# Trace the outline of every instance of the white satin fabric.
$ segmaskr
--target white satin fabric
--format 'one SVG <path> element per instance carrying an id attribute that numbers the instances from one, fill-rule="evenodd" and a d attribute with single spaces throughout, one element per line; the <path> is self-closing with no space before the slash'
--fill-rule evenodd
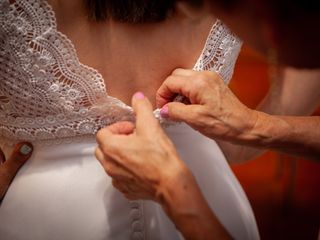
<path id="1" fill-rule="evenodd" d="M 100 128 L 117 121 L 134 118 L 132 109 L 119 100 L 108 95 L 104 79 L 98 71 L 79 62 L 74 46 L 67 36 L 57 30 L 55 14 L 49 4 L 43 0 L 0 0 L 0 97 L 1 101 L 0 122 L 0 148 L 21 141 L 30 141 L 36 145 L 32 157 L 23 167 L 11 185 L 0 207 L 0 240 L 93 240 L 108 239 L 113 240 L 138 239 L 174 240 L 180 238 L 179 234 L 158 205 L 147 201 L 127 201 L 118 191 L 113 188 L 111 182 L 94 156 L 95 141 L 86 139 L 87 135 L 93 136 Z M 216 143 L 204 137 L 183 124 L 168 127 L 167 131 L 175 143 L 181 156 L 187 163 L 196 176 L 210 205 L 221 221 L 235 239 L 258 239 L 258 232 L 251 208 L 241 188 Z M 213 25 L 202 52 L 193 70 L 206 70 L 218 72 L 226 83 L 231 79 L 234 65 L 241 46 L 241 41 L 218 19 Z"/>
<path id="2" fill-rule="evenodd" d="M 63 145 L 43 146 L 36 146 L 33 156 L 21 170 L 10 187 L 0 207 L 0 240 L 97 240 L 108 239 L 112 240 L 139 239 L 173 240 L 180 239 L 179 234 L 161 209 L 157 204 L 147 201 L 128 201 L 117 190 L 112 187 L 111 181 L 94 156 L 95 141 L 93 139 L 84 143 L 72 143 Z M 201 135 L 184 124 L 167 127 L 166 131 L 176 146 L 180 155 L 186 162 L 196 177 L 203 192 L 212 209 L 226 228 L 235 239 L 259 239 L 256 223 L 249 203 L 239 183 L 233 174 L 218 146 L 215 142 Z"/>

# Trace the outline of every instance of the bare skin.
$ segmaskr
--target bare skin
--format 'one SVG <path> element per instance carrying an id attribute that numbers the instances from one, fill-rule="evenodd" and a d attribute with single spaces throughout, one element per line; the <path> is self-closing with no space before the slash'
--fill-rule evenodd
<path id="1" fill-rule="evenodd" d="M 21 167 L 22 167 L 32 154 L 33 148 L 31 144 L 29 143 L 28 143 L 23 142 L 16 144 L 13 150 L 10 155 L 6 157 L 4 152 L 0 149 L 0 202 L 2 201 L 12 181 Z"/>
<path id="2" fill-rule="evenodd" d="M 264 112 L 268 114 L 276 115 L 299 116 L 307 116 L 311 114 L 316 110 L 320 103 L 320 70 L 299 70 L 292 68 L 285 68 L 283 74 L 283 76 L 274 80 L 267 94 L 256 110 Z M 224 141 L 219 141 L 220 146 L 226 156 L 227 160 L 231 163 L 238 163 L 253 159 L 265 152 L 265 149 L 257 148 L 234 144 Z"/>
<path id="3" fill-rule="evenodd" d="M 320 117 L 299 117 L 272 115 L 249 109 L 239 101 L 216 74 L 206 72 L 198 73 L 181 69 L 168 78 L 161 87 L 157 94 L 157 103 L 159 107 L 167 106 L 162 110 L 163 116 L 184 121 L 207 136 L 245 145 L 242 150 L 249 146 L 264 148 L 271 148 L 312 158 L 319 159 L 320 153 Z M 140 194 L 143 190 L 155 185 L 170 190 L 170 183 L 163 181 L 151 181 L 143 176 L 147 175 L 144 170 L 153 165 L 153 157 L 159 161 L 168 163 L 168 158 L 172 160 L 172 165 L 176 167 L 173 173 L 177 178 L 171 177 L 171 179 L 180 179 L 182 183 L 186 178 L 189 186 L 194 186 L 191 177 L 183 178 L 189 174 L 181 174 L 184 168 L 173 163 L 177 161 L 173 151 L 169 156 L 161 154 L 166 153 L 166 148 L 158 149 L 155 144 L 155 149 L 141 152 L 133 158 L 131 153 L 139 148 L 127 149 L 125 142 L 136 135 L 127 131 L 128 137 L 121 133 L 122 125 L 119 123 L 104 130 L 98 137 L 99 147 L 97 151 L 97 157 L 105 168 L 107 173 L 115 179 L 118 171 L 125 169 L 127 173 L 138 176 L 138 180 L 124 181 L 128 176 L 118 178 L 115 186 L 129 197 L 139 197 L 144 198 L 149 195 Z M 267 53 L 269 48 L 277 48 L 282 62 L 292 64 L 297 67 L 319 67 L 319 62 L 310 57 L 310 51 L 306 51 L 302 48 L 297 49 L 295 45 L 296 30 L 292 37 L 288 36 L 285 48 L 277 44 L 277 39 L 281 39 L 281 35 L 275 36 L 276 31 L 272 23 L 263 20 L 264 14 L 259 14 L 249 7 L 253 1 L 243 1 L 250 5 L 241 4 L 227 13 L 222 10 L 215 9 L 220 17 L 240 35 L 263 53 Z M 291 105 L 293 97 L 281 93 L 277 99 L 283 105 L 273 110 L 272 106 L 274 102 L 269 95 L 260 107 L 266 111 L 276 111 L 289 114 L 310 113 L 317 103 L 318 95 L 314 95 L 312 89 L 302 101 L 297 100 Z M 187 238 L 188 228 L 193 222 L 184 216 L 184 223 L 179 227 L 180 221 L 174 218 L 167 212 L 176 225 Z M 203 203 L 195 191 L 192 198 L 185 198 L 181 205 L 192 208 L 194 201 L 202 206 Z M 191 105 L 185 105 L 181 103 L 169 103 L 177 92 L 189 98 Z M 205 224 L 200 232 L 194 231 L 195 239 L 203 239 L 203 235 L 210 236 L 210 231 Z M 121 136 L 121 140 L 115 144 L 102 138 L 109 132 L 107 136 L 113 140 Z M 285 90 L 295 90 L 302 91 L 297 86 L 286 83 Z M 174 202 L 179 202 L 179 196 L 184 194 L 179 191 L 173 202 L 167 201 L 170 205 L 175 206 Z M 160 163 L 157 168 L 152 170 L 157 173 L 165 170 Z M 263 9 L 263 1 L 258 1 L 259 9 Z M 199 215 L 205 216 L 205 212 L 198 208 Z M 155 139 L 150 139 L 148 144 L 155 143 Z M 277 83 L 277 89 L 281 89 L 281 84 Z M 157 200 L 156 195 L 150 198 Z M 144 145 L 140 145 L 140 149 L 144 149 Z M 212 226 L 217 227 L 213 221 Z M 315 40 L 315 45 L 319 42 Z M 138 164 L 142 168 L 137 168 Z"/>
<path id="4" fill-rule="evenodd" d="M 150 138 L 137 134 L 142 127 L 137 126 L 135 134 L 134 127 L 128 123 L 125 127 L 119 123 L 104 130 L 97 136 L 100 147 L 97 151 L 97 156 L 109 175 L 114 178 L 114 185 L 129 198 L 144 198 L 156 200 L 161 204 L 187 239 L 220 239 L 229 237 L 212 212 L 210 212 L 192 176 L 181 162 L 171 144 L 152 119 L 152 109 L 151 104 L 143 101 L 139 104 L 147 106 L 146 113 L 148 113 L 152 128 L 143 128 L 154 133 L 158 131 L 159 139 L 163 144 L 154 145 Z M 130 26 L 108 22 L 109 29 L 102 25 L 93 25 L 87 20 L 84 12 L 78 16 L 72 16 L 76 9 L 83 10 L 81 5 L 73 5 L 75 1 L 69 1 L 65 6 L 63 1 L 51 1 L 57 14 L 59 29 L 70 37 L 77 49 L 80 61 L 99 70 L 107 81 L 110 88 L 109 93 L 121 99 L 125 102 L 129 102 L 128 94 L 132 93 L 138 89 L 145 89 L 147 96 L 152 96 L 162 81 L 163 77 L 176 67 L 191 68 L 198 56 L 193 54 L 200 51 L 203 43 L 199 44 L 198 38 L 201 34 L 201 28 L 183 27 L 182 22 L 178 21 L 180 29 L 173 26 L 172 36 L 176 32 L 180 38 L 185 33 L 198 32 L 193 45 L 189 42 L 177 41 L 178 45 L 173 48 L 176 38 L 169 38 L 167 43 L 154 41 L 155 45 L 149 45 L 149 42 L 143 42 L 147 36 L 157 40 L 162 34 L 151 31 L 148 25 L 138 29 Z M 259 147 L 265 146 L 297 153 L 296 146 L 303 144 L 304 148 L 300 149 L 298 154 L 310 156 L 319 156 L 319 141 L 312 137 L 320 135 L 319 131 L 311 131 L 320 129 L 320 123 L 319 118 L 300 118 L 273 116 L 253 111 L 243 106 L 223 84 L 217 80 L 214 93 L 222 92 L 231 98 L 221 101 L 212 101 L 211 107 L 217 110 L 213 115 L 207 108 L 210 97 L 210 92 L 201 97 L 194 91 L 195 99 L 194 104 L 205 105 L 197 109 L 193 107 L 195 119 L 179 117 L 208 136 Z M 154 164 L 146 165 L 143 159 L 149 159 L 153 152 L 155 160 L 169 162 L 173 168 L 168 172 Z M 182 88 L 174 90 L 167 86 L 167 93 L 169 97 L 158 106 L 168 103 L 174 93 L 184 93 Z M 149 150 L 141 154 L 141 158 L 131 159 L 126 153 L 135 152 L 144 149 Z M 132 144 L 132 139 L 137 139 L 137 145 L 129 149 L 124 148 L 127 136 Z M 162 58 L 163 50 L 176 51 L 174 58 Z M 178 112 L 183 112 L 182 108 L 173 114 L 171 105 L 168 109 L 168 116 L 179 120 Z M 162 74 L 154 72 L 164 60 L 170 67 L 160 68 Z M 198 89 L 202 90 L 207 87 L 203 76 Z M 224 106 L 231 106 L 239 107 L 239 110 L 233 112 L 232 108 L 224 110 Z M 151 52 L 160 58 L 150 60 L 148 57 Z M 247 116 L 250 120 L 245 124 L 241 116 Z M 129 44 L 127 39 L 134 47 L 122 49 Z M 109 140 L 111 136 L 115 141 L 104 142 L 104 138 Z M 137 51 L 140 55 L 138 61 L 133 61 L 137 56 Z M 111 59 L 120 64 L 111 65 Z M 150 175 L 150 170 L 154 170 L 155 177 Z M 211 123 L 215 125 L 213 130 L 209 129 Z M 144 120 L 149 119 L 146 115 L 142 114 Z M 233 119 L 227 119 L 232 115 L 237 117 Z M 182 62 L 176 62 L 175 56 Z M 147 142 L 151 147 L 145 148 Z M 109 44 L 101 45 L 102 41 Z M 196 51 L 191 51 L 192 45 Z M 163 158 L 160 153 L 166 153 Z M 66 21 L 69 17 L 73 21 Z M 205 41 L 203 35 L 200 40 Z M 149 34 L 142 37 L 145 32 Z M 146 58 L 145 62 L 139 61 Z M 191 101 L 193 96 L 188 96 Z M 229 113 L 223 116 L 223 112 Z M 206 26 L 207 32 L 210 27 Z M 126 33 L 124 36 L 122 30 Z"/>
<path id="5" fill-rule="evenodd" d="M 82 1 L 76 0 L 69 1 L 49 0 L 49 4 L 53 7 L 57 19 L 58 29 L 68 37 L 74 44 L 79 58 L 81 62 L 98 70 L 104 78 L 107 88 L 108 94 L 130 104 L 131 97 L 135 91 L 143 91 L 151 100 L 155 107 L 155 93 L 165 78 L 177 67 L 192 68 L 196 62 L 202 50 L 209 32 L 215 20 L 214 17 L 207 14 L 190 15 L 188 11 L 183 7 L 178 7 L 176 13 L 171 18 L 159 23 L 139 24 L 132 24 L 120 23 L 110 20 L 103 22 L 95 22 L 88 19 L 86 11 Z"/>
<path id="6" fill-rule="evenodd" d="M 155 106 L 155 93 L 165 78 L 177 67 L 192 68 L 200 54 L 215 18 L 208 15 L 198 18 L 190 17 L 183 11 L 179 12 L 173 18 L 161 23 L 153 24 L 133 25 L 108 21 L 99 23 L 88 20 L 81 1 L 60 1 L 48 0 L 49 4 L 53 7 L 57 20 L 58 30 L 70 38 L 76 49 L 80 62 L 98 70 L 104 78 L 107 86 L 108 94 L 118 98 L 126 103 L 130 104 L 131 95 L 138 90 L 143 90 L 152 100 L 153 106 Z M 160 194 L 165 207 L 166 211 L 178 222 L 177 226 L 188 234 L 188 239 L 200 239 L 196 237 L 201 233 L 202 239 L 212 239 L 212 237 L 229 236 L 212 213 L 204 199 L 193 177 L 180 159 L 176 158 L 176 163 L 186 175 L 186 183 L 180 182 L 181 178 L 174 180 L 178 185 L 173 184 L 171 189 L 166 189 Z M 182 200 L 178 201 L 171 194 L 181 191 L 181 197 L 191 198 L 192 195 L 199 196 L 195 199 L 193 208 L 184 208 Z M 194 228 L 195 223 L 200 223 L 208 229 L 214 229 L 213 235 L 209 236 L 204 235 L 201 228 Z M 17 171 L 16 167 L 8 179 L 0 182 L 6 190 Z M 189 184 L 189 178 L 192 182 L 191 192 L 185 191 L 184 186 Z M 192 225 L 185 221 L 185 217 L 192 221 Z M 163 134 L 165 141 L 171 141 Z M 153 110 L 149 102 L 149 111 Z M 159 125 L 157 125 L 158 130 L 162 131 Z M 175 151 L 172 145 L 170 150 Z M 199 216 L 198 212 L 204 213 Z M 178 210 L 177 214 L 174 209 Z M 185 209 L 189 209 L 186 213 Z"/>
<path id="7" fill-rule="evenodd" d="M 214 215 L 209 209 L 193 177 L 183 164 L 169 140 L 163 133 L 158 124 L 152 116 L 150 106 L 142 100 L 133 100 L 133 106 L 137 116 L 137 124 L 123 122 L 115 124 L 100 131 L 97 136 L 99 146 L 96 151 L 96 156 L 105 169 L 107 174 L 113 178 L 114 184 L 128 199 L 149 199 L 159 202 L 186 239 L 221 239 L 230 238 Z M 320 146 L 318 141 L 314 141 L 312 135 L 316 134 L 320 124 L 319 117 L 290 117 L 274 116 L 249 109 L 238 100 L 223 82 L 218 75 L 210 72 L 196 72 L 189 70 L 178 69 L 166 80 L 157 93 L 157 102 L 160 107 L 166 104 L 167 110 L 162 114 L 175 120 L 184 121 L 197 130 L 211 138 L 225 140 L 235 143 L 224 146 L 228 157 L 235 161 L 242 160 L 260 153 L 264 148 L 269 147 L 291 153 L 300 154 L 311 158 L 318 159 Z M 260 107 L 267 111 L 276 113 L 309 114 L 316 107 L 319 94 L 315 89 L 318 85 L 318 72 L 296 72 L 292 69 L 287 69 L 288 77 L 275 84 L 272 89 L 281 92 L 275 95 L 270 92 Z M 175 103 L 170 102 L 177 92 L 187 97 L 191 104 Z M 295 84 L 297 79 L 303 76 L 309 80 L 308 84 Z M 294 99 L 289 93 L 306 93 L 305 98 Z M 294 131 L 289 131 L 298 125 L 302 126 Z M 306 121 L 310 124 L 308 128 L 304 128 Z M 149 125 L 147 129 L 145 126 L 146 118 Z M 237 146 L 238 142 L 245 146 Z M 293 107 L 290 103 L 297 103 Z M 252 146 L 259 148 L 248 148 Z M 277 102 L 277 106 L 272 107 Z"/>
<path id="8" fill-rule="evenodd" d="M 250 109 L 240 102 L 217 74 L 210 72 L 197 72 L 190 70 L 177 69 L 167 79 L 159 89 L 157 95 L 157 103 L 159 107 L 165 106 L 162 111 L 166 116 L 178 121 L 184 121 L 203 134 L 214 139 L 218 139 L 241 145 L 264 149 L 272 149 L 306 157 L 312 159 L 319 160 L 320 152 L 320 117 L 303 117 L 270 115 L 265 113 Z M 172 103 L 171 99 L 178 93 L 187 97 L 191 103 L 189 106 L 182 103 Z M 314 106 L 306 107 L 300 111 L 309 111 L 317 105 L 314 102 Z M 319 98 L 318 92 L 312 96 L 313 100 Z M 295 111 L 298 113 L 301 105 L 297 104 Z M 284 95 L 283 105 L 286 103 L 286 96 Z M 282 108 L 289 112 L 289 106 Z M 308 99 L 311 92 L 315 92 L 314 89 L 305 93 L 309 92 Z M 307 100 L 307 104 L 302 105 L 310 105 Z M 317 82 L 313 82 L 317 86 Z"/>
<path id="9" fill-rule="evenodd" d="M 211 210 L 203 196 L 197 184 L 195 179 L 184 163 L 179 157 L 170 139 L 166 136 L 157 120 L 153 116 L 151 103 L 140 93 L 134 96 L 132 100 L 132 105 L 137 117 L 135 125 L 129 122 L 120 122 L 103 129 L 97 134 L 97 139 L 99 146 L 96 151 L 96 156 L 109 176 L 113 178 L 113 185 L 123 193 L 128 199 L 149 199 L 158 202 L 166 212 L 186 239 L 191 240 L 199 240 L 230 239 L 230 237 Z M 145 121 L 149 122 L 149 127 L 145 128 Z M 148 159 L 148 164 L 145 163 L 144 159 Z M 169 166 L 165 168 L 158 166 Z"/>
<path id="10" fill-rule="evenodd" d="M 175 68 L 179 67 L 192 68 L 201 52 L 209 32 L 213 24 L 216 19 L 212 16 L 203 12 L 195 15 L 188 12 L 186 6 L 182 5 L 178 7 L 175 15 L 171 18 L 161 23 L 145 24 L 139 24 L 135 25 L 115 22 L 111 20 L 103 22 L 95 22 L 88 19 L 86 10 L 82 0 L 72 0 L 68 1 L 56 0 L 48 0 L 55 13 L 58 30 L 64 34 L 71 40 L 75 47 L 80 62 L 96 69 L 102 74 L 106 84 L 108 94 L 121 100 L 129 105 L 132 94 L 138 90 L 143 90 L 152 100 L 153 106 L 155 106 L 155 93 L 163 81 Z M 7 163 L 1 167 L 1 174 L 8 176 L 7 180 L 1 182 L 1 186 L 7 189 L 13 177 L 10 169 L 9 176 L 4 168 Z M 1 196 L 3 197 L 6 191 L 5 189 Z"/>

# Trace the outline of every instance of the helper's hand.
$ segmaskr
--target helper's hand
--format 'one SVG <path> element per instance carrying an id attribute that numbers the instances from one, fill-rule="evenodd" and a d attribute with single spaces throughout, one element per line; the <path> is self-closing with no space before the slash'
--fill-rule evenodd
<path id="1" fill-rule="evenodd" d="M 97 139 L 99 146 L 96 151 L 96 156 L 106 171 L 108 175 L 112 177 L 114 186 L 122 192 L 128 199 L 150 199 L 158 202 L 163 208 L 179 230 L 184 235 L 185 239 L 197 239 L 201 240 L 222 239 L 230 239 L 228 234 L 212 212 L 204 198 L 198 186 L 194 177 L 184 164 L 179 158 L 175 149 L 172 143 L 162 130 L 159 124 L 153 115 L 151 103 L 144 97 L 142 93 L 137 93 L 132 100 L 132 105 L 136 115 L 136 126 L 129 122 L 120 122 L 100 130 L 97 135 Z"/>
<path id="2" fill-rule="evenodd" d="M 141 93 L 136 93 L 132 100 L 132 106 L 136 114 L 136 125 L 129 122 L 121 122 L 114 124 L 99 131 L 97 135 L 97 141 L 99 146 L 96 150 L 96 157 L 101 163 L 108 175 L 113 178 L 113 185 L 125 195 L 128 199 L 152 199 L 160 203 L 164 193 L 171 185 L 178 185 L 177 181 L 181 181 L 181 178 L 190 178 L 194 181 L 193 177 L 178 156 L 173 144 L 163 131 L 157 120 L 153 116 L 152 106 L 148 99 Z"/>
<path id="3" fill-rule="evenodd" d="M 248 108 L 238 100 L 221 78 L 215 73 L 207 71 L 199 72 L 190 70 L 176 69 L 164 82 L 157 92 L 156 100 L 158 107 L 162 108 L 161 115 L 176 121 L 184 121 L 192 127 L 208 137 L 239 143 L 250 140 L 252 136 L 250 132 L 254 126 L 257 119 L 256 112 Z M 191 104 L 186 104 L 172 101 L 177 94 L 185 96 Z"/>
<path id="4" fill-rule="evenodd" d="M 0 148 L 0 201 L 3 199 L 12 181 L 16 175 L 19 170 L 30 157 L 32 153 L 33 149 L 33 146 L 29 143 L 22 142 L 15 145 L 14 149 L 11 154 L 6 160 L 6 158 L 2 150 Z"/>

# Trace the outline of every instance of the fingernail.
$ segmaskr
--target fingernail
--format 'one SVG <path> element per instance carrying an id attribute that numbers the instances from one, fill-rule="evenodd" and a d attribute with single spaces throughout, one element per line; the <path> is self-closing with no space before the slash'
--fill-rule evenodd
<path id="1" fill-rule="evenodd" d="M 143 93 L 141 92 L 137 92 L 134 94 L 134 98 L 139 99 L 144 99 L 145 97 Z"/>
<path id="2" fill-rule="evenodd" d="M 160 113 L 161 117 L 166 118 L 170 117 L 169 116 L 169 110 L 168 106 L 164 106 L 163 108 L 162 106 L 162 110 L 161 108 Z"/>
<path id="3" fill-rule="evenodd" d="M 33 149 L 29 146 L 25 144 L 23 145 L 22 145 L 20 149 L 20 153 L 24 155 L 28 155 L 32 150 Z"/>

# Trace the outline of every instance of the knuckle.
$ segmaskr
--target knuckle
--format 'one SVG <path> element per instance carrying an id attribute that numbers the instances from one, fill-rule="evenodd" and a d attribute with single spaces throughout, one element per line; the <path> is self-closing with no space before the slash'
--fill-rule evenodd
<path id="1" fill-rule="evenodd" d="M 104 165 L 105 172 L 111 177 L 115 176 L 115 167 L 111 164 L 109 162 L 105 162 Z"/>
<path id="2" fill-rule="evenodd" d="M 204 87 L 208 87 L 207 86 L 209 82 L 209 78 L 210 79 L 208 75 L 204 74 L 203 74 L 199 76 L 199 82 L 200 86 Z"/>
<path id="3" fill-rule="evenodd" d="M 200 74 L 202 75 L 199 75 L 194 83 L 196 88 L 200 89 L 204 89 L 208 87 L 209 82 L 208 79 L 209 79 L 206 75 Z"/>
<path id="4" fill-rule="evenodd" d="M 97 159 L 101 162 L 103 159 L 103 154 L 98 146 L 95 150 L 94 154 L 95 154 L 96 159 Z"/>
<path id="5" fill-rule="evenodd" d="M 178 68 L 177 68 L 171 73 L 173 74 L 177 74 L 178 73 L 180 69 Z"/>
<path id="6" fill-rule="evenodd" d="M 109 155 L 117 150 L 116 149 L 116 148 L 112 142 L 107 142 L 105 143 L 100 146 L 100 149 L 103 155 Z"/>
<path id="7" fill-rule="evenodd" d="M 105 131 L 105 129 L 103 128 L 99 130 L 96 135 L 96 141 L 99 143 L 97 144 L 102 144 L 104 139 Z"/>
<path id="8" fill-rule="evenodd" d="M 167 77 L 164 83 L 168 83 L 166 84 L 176 82 L 177 78 L 176 76 L 171 75 Z"/>
<path id="9" fill-rule="evenodd" d="M 165 97 L 163 96 L 162 96 L 161 92 L 158 91 L 156 95 L 156 103 L 158 107 L 162 107 L 167 101 Z"/>
<path id="10" fill-rule="evenodd" d="M 190 117 L 191 121 L 192 119 L 193 124 L 197 125 L 199 127 L 205 127 L 206 125 L 207 117 L 207 113 L 205 109 L 203 108 L 195 108 L 191 116 Z"/>
<path id="11" fill-rule="evenodd" d="M 120 186 L 120 184 L 118 180 L 112 179 L 112 183 L 113 187 L 117 188 L 118 189 L 121 191 Z"/>
<path id="12" fill-rule="evenodd" d="M 209 71 L 205 71 L 203 72 L 206 77 L 210 79 L 218 79 L 219 77 L 218 73 L 217 72 Z"/>

